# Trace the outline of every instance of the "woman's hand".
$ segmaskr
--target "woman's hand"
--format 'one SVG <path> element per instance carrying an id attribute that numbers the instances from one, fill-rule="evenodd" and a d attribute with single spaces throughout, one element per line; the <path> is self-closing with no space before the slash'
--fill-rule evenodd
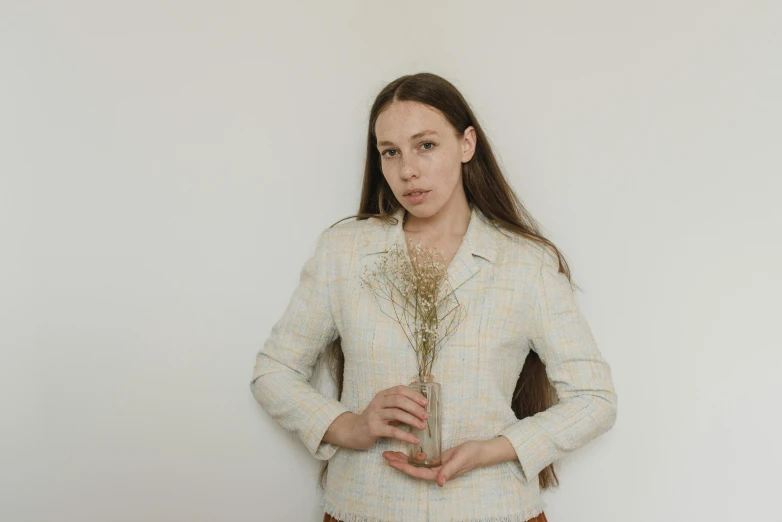
<path id="1" fill-rule="evenodd" d="M 427 401 L 425 397 L 408 386 L 400 385 L 378 392 L 363 412 L 354 418 L 351 433 L 351 447 L 355 449 L 370 449 L 380 437 L 390 437 L 415 444 L 421 443 L 419 439 L 412 434 L 396 426 L 401 422 L 423 429 L 425 425 L 423 421 L 428 418 L 428 412 L 423 408 Z"/>
<path id="2" fill-rule="evenodd" d="M 382 454 L 390 466 L 410 476 L 426 480 L 436 481 L 439 486 L 443 487 L 447 481 L 486 465 L 485 460 L 486 449 L 484 441 L 468 441 L 464 443 L 449 449 L 442 453 L 442 465 L 432 468 L 426 468 L 416 467 L 408 464 L 408 457 L 404 453 L 387 451 Z"/>

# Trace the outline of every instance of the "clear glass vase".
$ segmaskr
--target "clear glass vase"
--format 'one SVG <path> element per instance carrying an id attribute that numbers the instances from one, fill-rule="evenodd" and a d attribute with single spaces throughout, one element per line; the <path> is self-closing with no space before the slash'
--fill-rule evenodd
<path id="1" fill-rule="evenodd" d="M 410 426 L 410 432 L 420 440 L 419 444 L 408 443 L 408 463 L 414 466 L 430 468 L 441 465 L 442 442 L 441 429 L 441 385 L 434 381 L 434 377 L 430 375 L 421 378 L 416 375 L 410 385 L 412 389 L 422 394 L 428 401 L 425 408 L 429 415 L 424 421 L 425 426 L 422 430 L 415 426 Z"/>

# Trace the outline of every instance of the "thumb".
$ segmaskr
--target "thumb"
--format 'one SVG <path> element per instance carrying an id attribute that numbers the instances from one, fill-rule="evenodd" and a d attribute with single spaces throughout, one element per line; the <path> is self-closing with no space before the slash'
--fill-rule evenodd
<path id="1" fill-rule="evenodd" d="M 451 479 L 454 475 L 457 470 L 457 464 L 452 460 L 448 460 L 441 468 L 437 476 L 437 482 L 440 487 L 444 487 L 446 481 Z"/>

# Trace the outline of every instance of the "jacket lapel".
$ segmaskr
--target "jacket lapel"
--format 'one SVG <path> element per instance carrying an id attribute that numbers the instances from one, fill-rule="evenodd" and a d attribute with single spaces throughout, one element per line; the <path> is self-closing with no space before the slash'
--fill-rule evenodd
<path id="1" fill-rule="evenodd" d="M 447 270 L 447 277 L 454 291 L 480 271 L 486 262 L 496 263 L 498 248 L 498 237 L 501 233 L 496 228 L 477 207 L 473 205 L 469 224 L 466 232 L 454 257 L 449 264 Z M 369 218 L 374 222 L 374 226 L 370 228 L 360 248 L 359 257 L 374 254 L 379 254 L 388 252 L 390 246 L 395 243 L 405 245 L 405 237 L 403 227 L 404 207 L 400 207 L 392 214 L 396 219 L 396 223 L 386 224 L 374 218 Z"/>

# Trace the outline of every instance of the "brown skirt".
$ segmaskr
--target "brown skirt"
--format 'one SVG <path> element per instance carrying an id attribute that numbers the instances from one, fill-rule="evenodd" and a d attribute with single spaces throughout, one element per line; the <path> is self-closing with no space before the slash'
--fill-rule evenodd
<path id="1" fill-rule="evenodd" d="M 545 513 L 541 512 L 539 515 L 529 520 L 528 522 L 548 522 Z M 324 517 L 323 522 L 343 522 L 327 514 L 324 513 Z"/>

